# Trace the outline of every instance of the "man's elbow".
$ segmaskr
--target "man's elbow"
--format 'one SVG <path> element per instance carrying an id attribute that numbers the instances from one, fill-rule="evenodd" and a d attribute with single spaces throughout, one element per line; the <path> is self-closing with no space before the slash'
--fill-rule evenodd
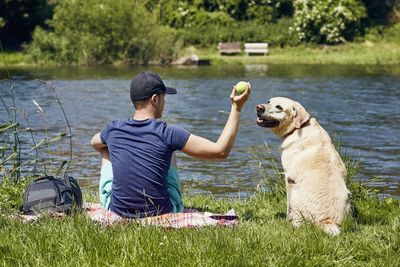
<path id="1" fill-rule="evenodd" d="M 221 154 L 218 159 L 221 160 L 226 160 L 228 158 L 229 154 Z"/>
<path id="2" fill-rule="evenodd" d="M 103 144 L 104 143 L 99 142 L 98 137 L 97 139 L 95 135 L 91 140 L 90 143 L 93 148 L 99 151 L 105 147 L 107 146 Z"/>
<path id="3" fill-rule="evenodd" d="M 90 142 L 90 145 L 95 148 L 96 148 L 97 143 L 95 142 L 95 138 L 93 137 Z"/>
<path id="4" fill-rule="evenodd" d="M 215 159 L 221 160 L 225 160 L 229 157 L 230 151 L 224 150 L 220 151 L 216 156 L 218 157 Z"/>

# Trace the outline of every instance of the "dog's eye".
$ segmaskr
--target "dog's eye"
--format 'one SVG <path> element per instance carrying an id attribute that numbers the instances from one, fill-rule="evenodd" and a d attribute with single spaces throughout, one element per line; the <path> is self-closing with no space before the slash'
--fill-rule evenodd
<path id="1" fill-rule="evenodd" d="M 276 108 L 277 109 L 281 111 L 284 109 L 279 105 L 277 105 Z"/>
<path id="2" fill-rule="evenodd" d="M 270 100 L 269 101 L 268 99 L 267 104 L 270 104 Z"/>

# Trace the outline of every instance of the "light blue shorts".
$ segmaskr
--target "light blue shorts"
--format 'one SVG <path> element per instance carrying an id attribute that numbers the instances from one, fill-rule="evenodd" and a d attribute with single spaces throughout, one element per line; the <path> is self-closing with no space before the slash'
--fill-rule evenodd
<path id="1" fill-rule="evenodd" d="M 168 171 L 167 180 L 167 188 L 169 195 L 169 197 L 173 207 L 173 212 L 183 212 L 184 206 L 183 208 L 182 197 L 178 173 L 176 168 L 171 165 Z M 101 170 L 99 186 L 99 190 L 100 200 L 101 206 L 105 209 L 109 209 L 110 202 L 111 198 L 113 174 L 111 162 L 106 162 L 108 163 L 103 164 Z"/>

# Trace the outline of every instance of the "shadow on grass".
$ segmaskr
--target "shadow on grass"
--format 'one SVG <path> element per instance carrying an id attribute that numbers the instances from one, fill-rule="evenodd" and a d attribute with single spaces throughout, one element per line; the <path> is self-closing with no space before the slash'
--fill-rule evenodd
<path id="1" fill-rule="evenodd" d="M 287 217 L 285 212 L 278 212 L 275 214 L 275 218 L 278 219 L 285 219 L 286 221 L 286 217 Z"/>

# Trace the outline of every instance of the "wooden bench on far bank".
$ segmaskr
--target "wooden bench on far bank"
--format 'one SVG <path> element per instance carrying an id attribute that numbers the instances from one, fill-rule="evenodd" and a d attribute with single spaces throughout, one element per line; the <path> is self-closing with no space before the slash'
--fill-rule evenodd
<path id="1" fill-rule="evenodd" d="M 245 43 L 245 52 L 247 55 L 248 56 L 251 54 L 260 54 L 267 55 L 268 53 L 268 43 Z"/>
<path id="2" fill-rule="evenodd" d="M 241 52 L 240 43 L 236 42 L 231 42 L 233 43 L 219 43 L 218 46 L 219 51 L 220 55 L 224 55 L 222 54 L 229 55 L 238 54 Z"/>

